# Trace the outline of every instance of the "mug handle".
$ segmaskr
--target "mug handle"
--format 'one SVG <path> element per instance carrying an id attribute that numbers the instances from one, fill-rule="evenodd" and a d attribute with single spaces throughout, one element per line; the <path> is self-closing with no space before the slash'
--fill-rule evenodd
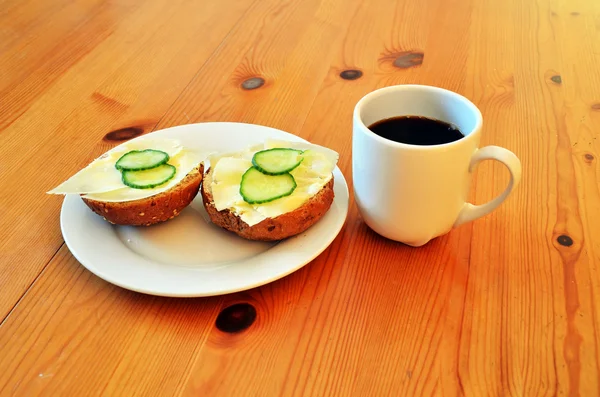
<path id="1" fill-rule="evenodd" d="M 511 192 L 520 182 L 522 172 L 521 163 L 517 156 L 510 151 L 504 148 L 496 146 L 487 146 L 480 149 L 473 155 L 469 168 L 470 173 L 481 161 L 492 159 L 490 160 L 496 160 L 504 164 L 510 172 L 510 180 L 504 192 L 492 200 L 482 205 L 474 205 L 467 202 L 464 206 L 455 222 L 453 227 L 457 227 L 463 224 L 484 216 L 490 213 L 494 210 L 508 197 Z"/>

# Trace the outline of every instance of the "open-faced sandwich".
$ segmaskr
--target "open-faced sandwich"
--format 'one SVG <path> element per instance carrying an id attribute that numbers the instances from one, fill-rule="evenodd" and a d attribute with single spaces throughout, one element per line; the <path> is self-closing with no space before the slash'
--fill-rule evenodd
<path id="1" fill-rule="evenodd" d="M 273 140 L 268 140 L 263 144 L 254 146 L 238 152 L 209 156 L 210 168 L 206 173 L 201 188 L 203 203 L 212 222 L 246 239 L 269 241 L 281 240 L 301 233 L 319 221 L 330 208 L 334 198 L 334 184 L 333 171 L 338 160 L 338 152 L 312 144 Z"/>
<path id="2" fill-rule="evenodd" d="M 125 225 L 146 226 L 172 219 L 191 203 L 198 193 L 204 171 L 203 166 L 204 154 L 184 148 L 178 140 L 155 138 L 144 138 L 125 143 L 109 151 L 95 160 L 86 167 L 47 193 L 54 194 L 79 194 L 89 208 L 112 224 Z"/>

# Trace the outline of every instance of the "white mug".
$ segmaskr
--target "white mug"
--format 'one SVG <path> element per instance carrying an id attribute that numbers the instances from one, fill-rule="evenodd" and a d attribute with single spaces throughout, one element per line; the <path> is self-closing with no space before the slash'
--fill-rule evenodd
<path id="1" fill-rule="evenodd" d="M 377 233 L 387 238 L 415 247 L 422 246 L 434 238 L 447 233 L 453 228 L 488 214 L 498 207 L 518 184 L 521 177 L 521 163 L 515 154 L 504 148 L 496 146 L 479 147 L 482 130 L 482 115 L 478 108 L 466 98 L 456 93 L 441 88 L 418 85 L 400 85 L 382 88 L 367 94 L 355 106 L 353 117 L 352 166 L 354 196 L 361 215 L 368 226 Z M 398 116 L 420 116 L 450 123 L 459 129 L 465 137 L 449 143 L 425 146 L 400 143 L 381 137 L 367 128 L 376 122 Z M 504 192 L 488 203 L 481 205 L 471 205 L 467 200 L 473 170 L 478 163 L 488 159 L 498 160 L 506 166 L 510 173 L 510 180 Z"/>

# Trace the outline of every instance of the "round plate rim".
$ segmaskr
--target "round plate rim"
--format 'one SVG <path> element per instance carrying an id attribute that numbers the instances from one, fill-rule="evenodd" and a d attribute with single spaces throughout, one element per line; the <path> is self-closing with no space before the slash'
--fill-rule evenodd
<path id="1" fill-rule="evenodd" d="M 61 206 L 60 221 L 61 231 L 66 245 L 71 253 L 82 266 L 98 277 L 107 282 L 122 288 L 140 293 L 157 296 L 184 298 L 218 296 L 243 291 L 262 286 L 283 278 L 295 272 L 313 261 L 331 245 L 345 225 L 349 208 L 349 190 L 345 177 L 337 165 L 334 171 L 336 195 L 333 204 L 341 205 L 343 213 L 337 217 L 328 231 L 328 238 L 322 240 L 318 247 L 313 248 L 310 254 L 305 256 L 295 264 L 289 266 L 284 270 L 260 281 L 247 285 L 204 292 L 200 291 L 190 292 L 181 292 L 170 290 L 160 290 L 137 287 L 129 282 L 124 282 L 103 272 L 91 262 L 82 251 L 78 249 L 71 236 L 67 219 L 73 200 L 81 200 L 77 195 L 66 195 Z M 278 135 L 283 135 L 287 138 L 301 142 L 308 142 L 307 140 L 282 130 L 262 125 L 236 122 L 204 122 L 200 123 L 183 124 L 154 131 L 123 142 L 121 144 L 144 138 L 154 134 L 161 135 L 174 130 L 183 129 L 206 128 L 216 125 L 224 127 L 231 126 L 237 128 L 258 128 L 272 131 Z M 279 242 L 275 245 L 289 244 L 295 237 Z M 312 228 L 305 232 L 303 238 L 309 238 Z M 257 254 L 257 258 L 261 256 L 264 252 Z"/>

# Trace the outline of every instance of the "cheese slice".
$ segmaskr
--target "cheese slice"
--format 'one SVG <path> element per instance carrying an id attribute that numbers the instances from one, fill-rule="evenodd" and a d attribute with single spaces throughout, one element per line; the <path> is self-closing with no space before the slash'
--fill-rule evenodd
<path id="1" fill-rule="evenodd" d="M 220 211 L 236 206 L 239 203 L 245 203 L 240 193 L 240 187 L 241 175 L 252 166 L 252 161 L 242 157 L 246 153 L 240 153 L 239 157 L 224 157 L 219 160 L 212 173 L 212 183 L 211 188 L 216 209 Z"/>
<path id="2" fill-rule="evenodd" d="M 145 198 L 162 192 L 171 188 L 181 181 L 188 173 L 207 157 L 205 153 L 184 149 L 179 140 L 160 138 L 143 138 L 122 144 L 110 150 L 58 186 L 48 192 L 50 194 L 79 194 L 87 198 L 102 201 L 127 201 Z M 121 172 L 115 168 L 115 164 L 120 157 L 132 150 L 143 150 L 146 149 L 154 149 L 166 152 L 170 158 L 168 162 L 176 167 L 176 175 L 166 183 L 158 187 L 150 189 L 134 189 L 123 184 Z"/>
<path id="3" fill-rule="evenodd" d="M 149 189 L 136 189 L 125 186 L 118 189 L 103 192 L 91 193 L 83 195 L 82 197 L 94 200 L 106 202 L 123 202 L 147 198 L 154 195 L 159 194 L 172 188 L 181 182 L 185 178 L 187 174 L 206 158 L 205 154 L 200 152 L 184 149 L 174 157 L 170 158 L 168 163 L 176 167 L 176 172 L 173 178 L 167 182 L 157 187 Z"/>
<path id="4" fill-rule="evenodd" d="M 268 218 L 274 218 L 285 213 L 290 212 L 300 207 L 323 188 L 330 181 L 339 157 L 338 153 L 332 150 L 318 145 L 277 140 L 267 140 L 264 144 L 250 147 L 239 152 L 216 155 L 209 158 L 212 170 L 211 188 L 216 209 L 220 211 L 227 209 L 239 216 L 247 225 L 252 226 Z M 242 176 L 252 165 L 252 157 L 258 151 L 272 148 L 290 148 L 304 150 L 303 159 L 299 166 L 290 172 L 297 184 L 296 188 L 292 194 L 267 203 L 259 204 L 250 204 L 244 201 L 239 191 Z"/>

